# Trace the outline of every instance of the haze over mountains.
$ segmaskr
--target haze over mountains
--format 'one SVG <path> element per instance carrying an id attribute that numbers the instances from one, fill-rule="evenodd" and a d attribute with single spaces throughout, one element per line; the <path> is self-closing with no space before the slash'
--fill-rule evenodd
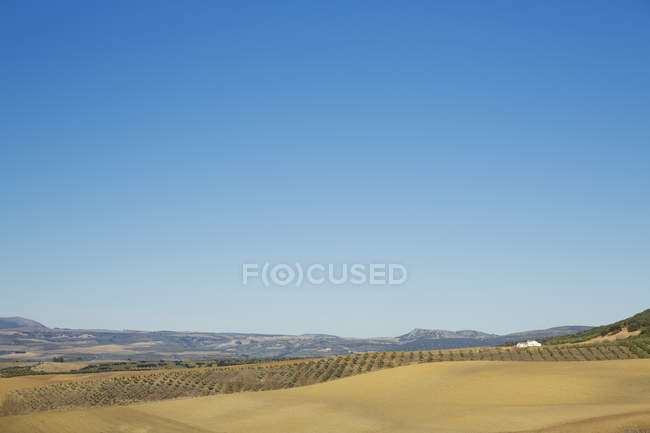
<path id="1" fill-rule="evenodd" d="M 4 318 L 0 318 L 0 329 L 6 329 L 27 327 L 36 328 L 47 328 L 42 324 L 32 320 L 19 317 L 8 317 Z"/>
<path id="2" fill-rule="evenodd" d="M 363 338 L 348 338 L 322 334 L 285 335 L 249 333 L 219 333 L 197 332 L 113 330 L 84 330 L 49 328 L 32 320 L 16 317 L 0 319 L 0 360 L 48 360 L 55 356 L 62 356 L 67 360 L 120 359 L 150 360 L 155 359 L 193 359 L 219 357 L 289 358 L 298 357 L 320 357 L 370 351 L 425 350 L 497 345 L 505 342 L 564 335 L 587 330 L 588 326 L 566 326 L 501 335 L 487 333 L 471 330 L 452 331 L 429 329 L 414 329 L 408 333 L 395 337 Z"/>

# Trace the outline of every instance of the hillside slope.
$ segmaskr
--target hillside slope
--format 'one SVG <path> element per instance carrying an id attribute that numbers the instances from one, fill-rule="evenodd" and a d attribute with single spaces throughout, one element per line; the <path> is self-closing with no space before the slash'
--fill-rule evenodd
<path id="1" fill-rule="evenodd" d="M 110 432 L 205 433 L 213 432 L 246 433 L 316 433 L 331 432 L 348 433 L 375 432 L 430 433 L 456 431 L 471 432 L 538 431 L 545 427 L 565 433 L 596 431 L 603 433 L 623 431 L 623 426 L 650 426 L 650 394 L 646 392 L 650 377 L 650 359 L 580 363 L 558 362 L 549 363 L 469 362 L 423 364 L 385 370 L 312 386 L 284 390 L 233 394 L 174 400 L 121 407 L 41 413 L 24 416 L 0 417 L 0 431 L 16 433 Z"/>
<path id="2" fill-rule="evenodd" d="M 20 317 L 0 317 L 0 329 L 25 328 L 42 328 L 47 329 L 44 325 L 40 323 L 33 320 Z"/>
<path id="3" fill-rule="evenodd" d="M 625 328 L 628 332 L 640 331 L 638 336 L 629 337 L 632 339 L 648 339 L 650 336 L 650 308 L 646 310 L 628 318 L 607 325 L 603 325 L 596 327 L 577 333 L 546 338 L 541 341 L 545 344 L 557 344 L 580 343 L 599 337 L 616 334 L 620 332 Z"/>

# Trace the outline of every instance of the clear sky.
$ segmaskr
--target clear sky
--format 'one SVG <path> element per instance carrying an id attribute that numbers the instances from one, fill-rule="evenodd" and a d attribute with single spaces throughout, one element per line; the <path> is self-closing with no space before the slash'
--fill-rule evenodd
<path id="1" fill-rule="evenodd" d="M 21 315 L 56 327 L 247 331 L 294 333 L 323 332 L 349 336 L 392 336 L 417 327 L 505 332 L 569 324 L 601 324 L 630 315 L 650 307 L 650 3 L 646 1 L 344 2 L 62 2 L 6 1 L 0 7 L 0 316 Z M 241 283 L 241 264 L 266 262 L 315 263 L 399 262 L 407 267 L 410 279 L 402 286 L 267 287 Z"/>

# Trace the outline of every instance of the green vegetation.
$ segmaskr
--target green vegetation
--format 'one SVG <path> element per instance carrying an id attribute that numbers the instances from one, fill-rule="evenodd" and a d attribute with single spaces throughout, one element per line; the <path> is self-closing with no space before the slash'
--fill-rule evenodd
<path id="1" fill-rule="evenodd" d="M 629 332 L 641 331 L 641 335 L 634 337 L 630 337 L 630 339 L 642 339 L 647 340 L 650 336 L 650 308 L 633 316 L 611 324 L 599 326 L 579 333 L 547 338 L 540 340 L 543 344 L 549 345 L 553 345 L 585 342 L 593 338 L 616 334 L 626 327 Z"/>
<path id="2" fill-rule="evenodd" d="M 0 370 L 0 378 L 5 378 L 22 376 L 35 375 L 48 374 L 43 372 L 32 370 L 32 366 L 19 366 L 17 367 L 7 367 Z"/>
<path id="3" fill-rule="evenodd" d="M 279 359 L 245 358 L 218 358 L 220 359 L 202 360 L 195 361 L 183 360 L 167 361 L 163 360 L 157 361 L 126 361 L 104 362 L 96 364 L 91 364 L 79 369 L 73 370 L 65 373 L 74 374 L 80 374 L 125 371 L 142 371 L 168 369 L 190 369 L 208 367 L 219 367 L 258 364 L 279 361 Z M 0 377 L 11 377 L 42 374 L 59 374 L 55 372 L 46 372 L 34 370 L 35 365 L 31 366 L 11 367 L 0 369 Z M 52 362 L 63 362 L 63 358 L 61 358 Z"/>
<path id="4" fill-rule="evenodd" d="M 596 327 L 580 333 L 548 338 L 541 340 L 545 347 L 561 345 L 575 345 L 575 347 L 565 347 L 566 355 L 559 349 L 560 354 L 567 360 L 646 358 L 650 357 L 650 308 L 644 311 L 626 319 L 607 325 Z M 590 344 L 599 338 L 618 334 L 625 329 L 632 334 L 626 338 L 615 341 Z"/>

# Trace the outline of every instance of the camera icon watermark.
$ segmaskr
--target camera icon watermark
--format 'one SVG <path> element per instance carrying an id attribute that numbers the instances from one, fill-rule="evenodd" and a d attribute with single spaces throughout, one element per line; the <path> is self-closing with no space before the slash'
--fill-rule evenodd
<path id="1" fill-rule="evenodd" d="M 404 265 L 394 263 L 346 264 L 337 265 L 333 264 L 322 264 L 316 263 L 305 266 L 298 262 L 293 264 L 283 263 L 272 264 L 267 262 L 263 264 L 253 263 L 246 263 L 242 265 L 242 283 L 247 286 L 251 280 L 260 280 L 265 287 L 294 285 L 299 288 L 304 284 L 309 284 L 315 286 L 327 284 L 338 285 L 348 284 L 359 285 L 401 285 L 407 281 L 408 273 Z"/>

